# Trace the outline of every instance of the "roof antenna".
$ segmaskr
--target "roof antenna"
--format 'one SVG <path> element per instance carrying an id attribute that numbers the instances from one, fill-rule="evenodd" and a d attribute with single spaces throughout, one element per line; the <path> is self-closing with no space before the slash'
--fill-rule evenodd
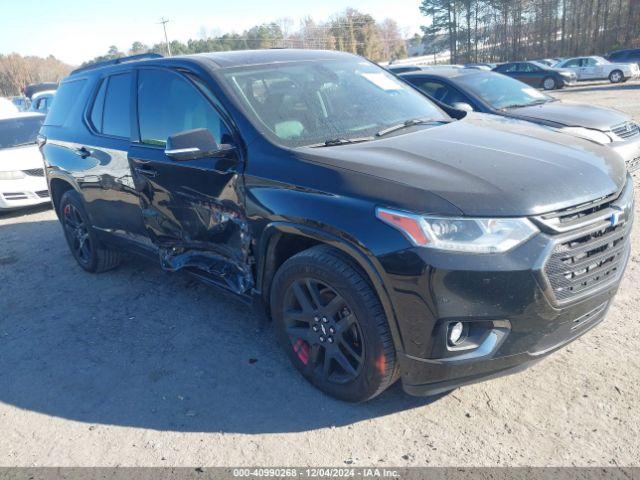
<path id="1" fill-rule="evenodd" d="M 168 41 L 167 31 L 166 29 L 166 25 L 169 21 L 169 20 L 162 17 L 160 22 L 158 22 L 158 24 L 162 24 L 164 32 L 166 46 L 167 48 L 168 56 L 171 57 L 172 55 L 170 45 Z"/>

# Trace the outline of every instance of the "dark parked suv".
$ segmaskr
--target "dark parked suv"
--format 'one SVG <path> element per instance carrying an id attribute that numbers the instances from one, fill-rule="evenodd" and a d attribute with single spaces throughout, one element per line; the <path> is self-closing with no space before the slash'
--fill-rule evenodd
<path id="1" fill-rule="evenodd" d="M 474 113 L 457 122 L 397 77 L 359 57 L 335 52 L 292 50 L 217 53 L 171 58 L 127 58 L 77 70 L 62 82 L 39 138 L 52 197 L 72 254 L 83 269 L 97 273 L 117 266 L 124 250 L 151 256 L 167 271 L 183 270 L 246 299 L 261 299 L 273 319 L 282 345 L 299 371 L 321 390 L 353 402 L 373 398 L 400 377 L 407 393 L 430 394 L 520 369 L 578 337 L 603 319 L 616 291 L 629 254 L 634 189 L 620 156 L 600 145 L 523 122 Z"/>

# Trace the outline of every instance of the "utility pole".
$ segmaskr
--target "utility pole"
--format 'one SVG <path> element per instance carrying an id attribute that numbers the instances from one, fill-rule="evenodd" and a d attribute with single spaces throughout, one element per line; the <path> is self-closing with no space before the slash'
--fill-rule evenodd
<path id="1" fill-rule="evenodd" d="M 164 32 L 165 37 L 165 41 L 169 57 L 173 56 L 172 55 L 170 45 L 168 41 L 167 31 L 166 29 L 166 25 L 169 21 L 169 20 L 162 17 L 160 22 L 158 22 L 158 24 L 162 24 Z"/>

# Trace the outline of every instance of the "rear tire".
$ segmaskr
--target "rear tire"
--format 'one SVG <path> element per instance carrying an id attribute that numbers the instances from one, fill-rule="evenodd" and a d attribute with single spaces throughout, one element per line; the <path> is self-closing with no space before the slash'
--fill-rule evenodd
<path id="1" fill-rule="evenodd" d="M 366 401 L 378 395 L 395 382 L 398 374 L 397 369 L 396 353 L 386 317 L 377 295 L 363 274 L 344 254 L 330 247 L 321 245 L 299 253 L 289 259 L 279 268 L 272 283 L 270 299 L 272 313 L 279 340 L 294 365 L 308 381 L 324 392 L 338 399 L 353 402 Z"/>
<path id="2" fill-rule="evenodd" d="M 556 80 L 552 77 L 545 77 L 543 81 L 543 86 L 544 90 L 553 90 L 557 88 L 557 84 Z"/>
<path id="3" fill-rule="evenodd" d="M 87 272 L 96 273 L 112 269 L 119 265 L 121 258 L 119 252 L 109 249 L 99 241 L 87 214 L 81 196 L 74 190 L 68 190 L 62 196 L 59 206 L 59 217 L 62 224 L 66 240 L 72 254 L 79 265 Z"/>
<path id="4" fill-rule="evenodd" d="M 615 70 L 610 73 L 609 77 L 609 81 L 612 83 L 620 83 L 625 81 L 624 73 L 620 70 Z"/>

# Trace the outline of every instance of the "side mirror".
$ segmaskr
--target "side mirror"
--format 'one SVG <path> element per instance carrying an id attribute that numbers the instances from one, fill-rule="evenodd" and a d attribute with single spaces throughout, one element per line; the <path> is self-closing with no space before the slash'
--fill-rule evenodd
<path id="1" fill-rule="evenodd" d="M 473 107 L 469 104 L 465 102 L 455 102 L 451 105 L 454 109 L 466 112 L 472 112 L 474 111 Z"/>
<path id="2" fill-rule="evenodd" d="M 174 160 L 179 161 L 191 160 L 210 157 L 224 157 L 234 149 L 233 145 L 225 144 L 218 144 L 209 130 L 204 128 L 199 128 L 180 132 L 169 137 L 166 143 L 165 154 Z"/>

